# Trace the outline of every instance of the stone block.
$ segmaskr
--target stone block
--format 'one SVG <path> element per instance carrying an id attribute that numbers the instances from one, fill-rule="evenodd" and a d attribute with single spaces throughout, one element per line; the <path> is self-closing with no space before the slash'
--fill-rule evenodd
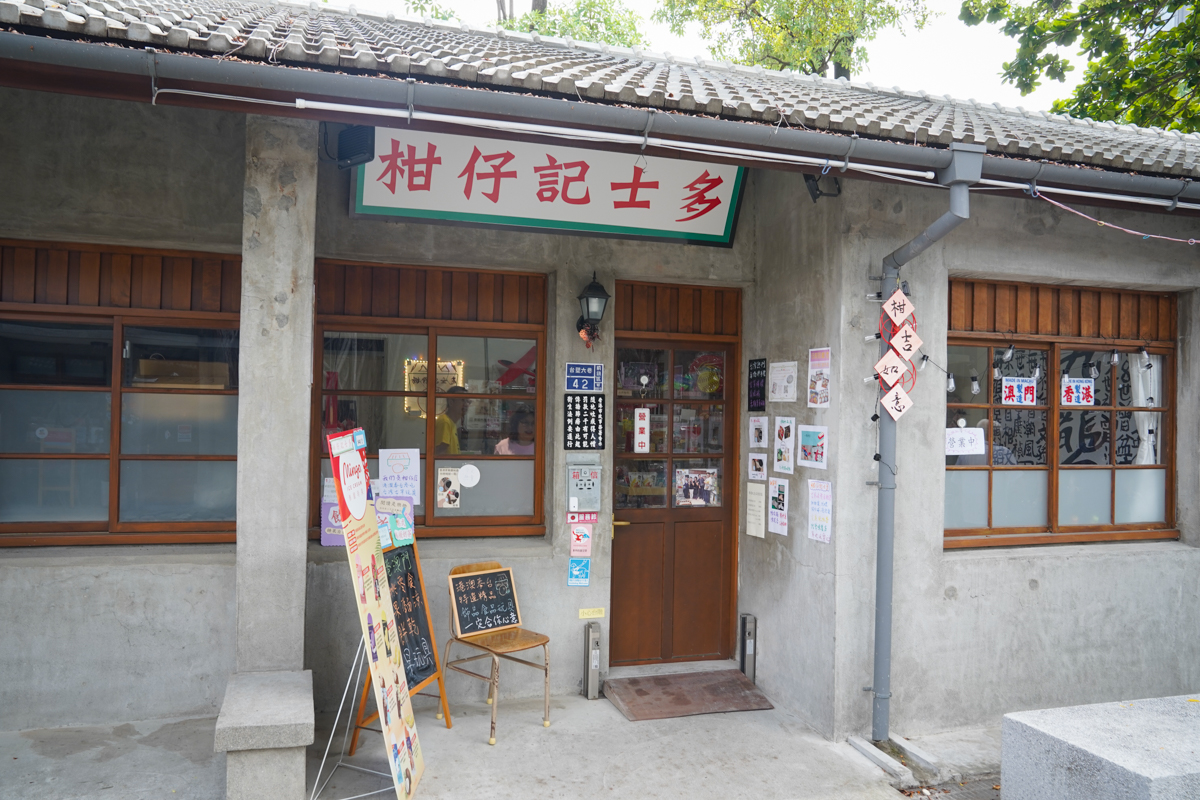
<path id="1" fill-rule="evenodd" d="M 1189 800 L 1200 797 L 1200 695 L 1181 696 L 1040 710 L 1006 714 L 1002 726 L 1001 792 L 1003 800 Z"/>
<path id="2" fill-rule="evenodd" d="M 216 726 L 214 747 L 219 751 L 273 750 L 291 748 L 303 748 L 314 741 L 314 713 L 311 671 L 292 671 L 236 673 L 230 677 Z M 303 777 L 303 760 L 299 771 Z"/>
<path id="3" fill-rule="evenodd" d="M 306 749 L 302 747 L 232 751 L 227 754 L 227 771 L 226 800 L 262 800 L 267 797 L 276 800 L 302 800 L 306 797 L 305 768 Z"/>

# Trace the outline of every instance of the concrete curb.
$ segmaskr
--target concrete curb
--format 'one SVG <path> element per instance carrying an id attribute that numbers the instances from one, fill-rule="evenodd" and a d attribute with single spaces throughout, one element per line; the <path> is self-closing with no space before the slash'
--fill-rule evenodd
<path id="1" fill-rule="evenodd" d="M 890 775 L 893 779 L 893 785 L 900 789 L 916 788 L 919 784 L 914 777 L 910 769 L 880 750 L 872 744 L 857 736 L 850 736 L 847 741 L 855 749 Z"/>
<path id="2" fill-rule="evenodd" d="M 935 780 L 939 784 L 953 781 L 958 782 L 962 780 L 961 773 L 944 766 L 938 758 L 903 737 L 895 735 L 890 735 L 889 740 L 895 747 L 904 753 L 907 758 L 921 769 L 929 773 Z"/>

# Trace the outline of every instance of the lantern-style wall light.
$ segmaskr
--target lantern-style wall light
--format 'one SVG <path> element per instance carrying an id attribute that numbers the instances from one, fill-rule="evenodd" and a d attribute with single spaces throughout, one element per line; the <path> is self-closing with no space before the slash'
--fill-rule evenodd
<path id="1" fill-rule="evenodd" d="M 587 285 L 578 297 L 582 314 L 577 323 L 577 331 L 587 347 L 591 348 L 593 342 L 599 339 L 598 325 L 603 317 L 610 296 L 605 289 L 598 281 L 594 272 L 592 282 Z"/>

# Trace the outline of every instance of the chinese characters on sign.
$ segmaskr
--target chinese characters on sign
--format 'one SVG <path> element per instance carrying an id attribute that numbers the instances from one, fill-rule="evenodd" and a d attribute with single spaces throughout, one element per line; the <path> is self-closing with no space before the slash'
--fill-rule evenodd
<path id="1" fill-rule="evenodd" d="M 794 361 L 787 362 L 776 362 L 770 364 L 769 387 L 769 402 L 795 402 L 797 398 L 797 384 L 798 362 Z"/>
<path id="2" fill-rule="evenodd" d="M 748 410 L 752 412 L 766 410 L 767 359 L 750 359 L 748 370 Z"/>
<path id="3" fill-rule="evenodd" d="M 890 342 L 896 353 L 907 361 L 911 361 L 923 343 L 922 339 L 917 335 L 911 324 L 905 323 L 897 332 Z"/>
<path id="4" fill-rule="evenodd" d="M 985 455 L 985 447 L 984 430 L 977 427 L 951 427 L 946 429 L 945 456 L 972 455 Z"/>
<path id="5" fill-rule="evenodd" d="M 832 530 L 832 483 L 828 481 L 814 480 L 809 480 L 809 515 L 808 538 L 824 543 L 830 543 Z"/>
<path id="6" fill-rule="evenodd" d="M 914 309 L 908 299 L 901 289 L 897 289 L 889 298 L 884 301 L 883 310 L 893 322 L 897 326 L 901 325 L 908 316 L 913 313 Z"/>
<path id="7" fill-rule="evenodd" d="M 881 400 L 882 406 L 893 419 L 898 421 L 901 416 L 914 404 L 910 397 L 901 386 L 896 385 Z"/>
<path id="8" fill-rule="evenodd" d="M 831 362 L 831 348 L 809 349 L 808 398 L 808 408 L 826 408 L 830 406 Z"/>
<path id="9" fill-rule="evenodd" d="M 1067 378 L 1062 382 L 1061 391 L 1061 405 L 1088 406 L 1094 405 L 1094 378 Z"/>
<path id="10" fill-rule="evenodd" d="M 1031 377 L 1003 377 L 1001 387 L 1001 404 L 1006 405 L 1036 405 L 1036 379 Z"/>
<path id="11" fill-rule="evenodd" d="M 889 348 L 885 354 L 874 366 L 875 373 L 890 387 L 896 384 L 908 369 L 908 363 Z"/>
<path id="12" fill-rule="evenodd" d="M 650 408 L 644 407 L 642 408 L 635 408 L 634 431 L 634 453 L 650 453 Z"/>
<path id="13" fill-rule="evenodd" d="M 603 392 L 604 388 L 603 371 L 603 364 L 591 363 L 581 363 L 570 362 L 566 363 L 565 385 L 567 390 L 573 392 Z"/>
<path id="14" fill-rule="evenodd" d="M 768 482 L 768 530 L 773 533 L 788 535 L 788 479 L 770 478 Z"/>
<path id="15" fill-rule="evenodd" d="M 569 394 L 564 395 L 564 450 L 605 450 L 604 440 L 605 396 L 601 394 Z"/>
<path id="16" fill-rule="evenodd" d="M 561 146 L 401 129 L 375 128 L 377 159 L 357 168 L 353 213 L 458 221 L 555 230 L 580 230 L 635 237 L 668 238 L 727 245 L 731 240 L 744 173 L 740 167 Z"/>

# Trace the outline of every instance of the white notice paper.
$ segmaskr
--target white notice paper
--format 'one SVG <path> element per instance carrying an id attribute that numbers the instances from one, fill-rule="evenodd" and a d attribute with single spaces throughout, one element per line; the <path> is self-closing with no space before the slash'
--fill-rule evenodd
<path id="1" fill-rule="evenodd" d="M 827 456 L 829 439 L 828 428 L 824 426 L 813 426 L 799 425 L 798 429 L 800 440 L 800 448 L 796 463 L 800 466 L 827 469 Z"/>
<path id="2" fill-rule="evenodd" d="M 769 367 L 769 402 L 795 402 L 797 398 L 798 361 L 770 363 Z"/>
<path id="3" fill-rule="evenodd" d="M 420 505 L 422 495 L 420 483 L 420 458 L 419 449 L 381 449 L 379 453 L 380 489 L 379 493 L 380 497 L 396 498 L 407 497 L 412 499 L 415 505 Z"/>
<path id="4" fill-rule="evenodd" d="M 808 408 L 826 408 L 830 406 L 831 365 L 831 348 L 809 349 Z"/>
<path id="5" fill-rule="evenodd" d="M 634 453 L 650 453 L 650 409 L 646 407 L 634 409 L 635 416 L 634 427 Z"/>
<path id="6" fill-rule="evenodd" d="M 808 538 L 828 544 L 831 540 L 832 526 L 832 482 L 816 480 L 809 480 L 809 515 Z"/>
<path id="7" fill-rule="evenodd" d="M 771 532 L 787 536 L 788 520 L 787 516 L 788 504 L 788 479 L 770 478 L 768 484 L 768 517 L 769 521 L 768 528 Z"/>
<path id="8" fill-rule="evenodd" d="M 985 454 L 984 430 L 976 427 L 951 427 L 946 429 L 945 452 L 946 456 L 969 455 L 981 455 Z"/>
<path id="9" fill-rule="evenodd" d="M 753 448 L 764 448 L 768 446 L 768 442 L 766 438 L 766 431 L 768 424 L 768 417 L 764 416 L 751 416 L 749 419 L 749 446 Z"/>
<path id="10" fill-rule="evenodd" d="M 767 454 L 751 452 L 749 455 L 749 480 L 765 481 L 767 478 L 766 469 Z"/>
<path id="11" fill-rule="evenodd" d="M 749 483 L 747 487 L 746 531 L 748 535 L 758 538 L 765 538 L 765 527 L 766 485 L 759 483 Z"/>
<path id="12" fill-rule="evenodd" d="M 785 474 L 793 474 L 796 426 L 794 417 L 777 417 L 775 422 L 773 451 L 774 459 L 774 471 Z"/>

